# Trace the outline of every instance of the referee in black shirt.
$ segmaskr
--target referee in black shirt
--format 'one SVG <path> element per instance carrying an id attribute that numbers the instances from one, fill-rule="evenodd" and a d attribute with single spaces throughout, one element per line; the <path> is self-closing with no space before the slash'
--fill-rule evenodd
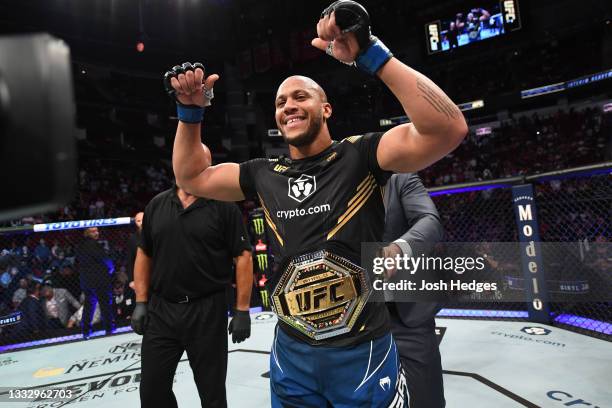
<path id="1" fill-rule="evenodd" d="M 249 306 L 253 276 L 251 250 L 240 211 L 236 205 L 192 196 L 176 186 L 157 195 L 145 208 L 140 246 L 137 252 L 134 274 L 137 305 L 132 317 L 132 326 L 137 334 L 143 334 L 140 393 L 141 407 L 178 407 L 172 388 L 174 375 L 182 354 L 186 350 L 203 407 L 226 407 L 225 383 L 227 367 L 227 307 L 225 289 L 232 281 L 232 257 L 236 264 L 237 304 L 229 330 L 235 342 L 241 342 L 250 336 Z"/>

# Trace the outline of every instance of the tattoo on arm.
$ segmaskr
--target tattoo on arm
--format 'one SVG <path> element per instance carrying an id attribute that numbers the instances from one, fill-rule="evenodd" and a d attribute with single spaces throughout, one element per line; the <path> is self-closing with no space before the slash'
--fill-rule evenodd
<path id="1" fill-rule="evenodd" d="M 420 78 L 417 78 L 417 87 L 421 92 L 420 96 L 424 98 L 435 110 L 444 115 L 449 119 L 458 119 L 460 115 L 459 110 L 456 105 L 452 104 L 448 99 L 441 95 L 434 89 Z"/>

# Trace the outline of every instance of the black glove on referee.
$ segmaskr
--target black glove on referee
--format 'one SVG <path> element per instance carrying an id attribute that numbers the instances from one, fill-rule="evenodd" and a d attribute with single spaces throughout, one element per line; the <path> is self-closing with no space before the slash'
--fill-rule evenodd
<path id="1" fill-rule="evenodd" d="M 250 337 L 251 330 L 250 325 L 251 324 L 249 311 L 234 310 L 234 316 L 229 324 L 228 331 L 229 334 L 232 334 L 232 343 L 239 343 L 245 340 Z"/>
<path id="2" fill-rule="evenodd" d="M 147 302 L 136 302 L 136 305 L 131 317 L 131 327 L 137 334 L 142 335 L 146 329 L 148 323 L 147 306 Z"/>

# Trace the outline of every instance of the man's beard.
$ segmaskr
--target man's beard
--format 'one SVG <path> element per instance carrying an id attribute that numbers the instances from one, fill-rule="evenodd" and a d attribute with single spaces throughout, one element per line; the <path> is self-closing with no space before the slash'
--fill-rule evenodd
<path id="1" fill-rule="evenodd" d="M 315 140 L 322 126 L 324 120 L 321 112 L 318 115 L 314 117 L 305 132 L 289 139 L 284 133 L 282 135 L 285 142 L 295 147 L 301 147 L 309 145 Z"/>

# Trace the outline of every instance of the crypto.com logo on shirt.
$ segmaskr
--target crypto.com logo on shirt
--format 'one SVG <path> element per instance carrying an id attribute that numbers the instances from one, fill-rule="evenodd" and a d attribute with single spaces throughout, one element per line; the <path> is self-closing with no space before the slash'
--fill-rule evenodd
<path id="1" fill-rule="evenodd" d="M 288 196 L 298 202 L 302 202 L 316 191 L 316 178 L 313 176 L 302 174 L 299 178 L 295 179 L 293 178 L 289 178 L 288 183 Z"/>

